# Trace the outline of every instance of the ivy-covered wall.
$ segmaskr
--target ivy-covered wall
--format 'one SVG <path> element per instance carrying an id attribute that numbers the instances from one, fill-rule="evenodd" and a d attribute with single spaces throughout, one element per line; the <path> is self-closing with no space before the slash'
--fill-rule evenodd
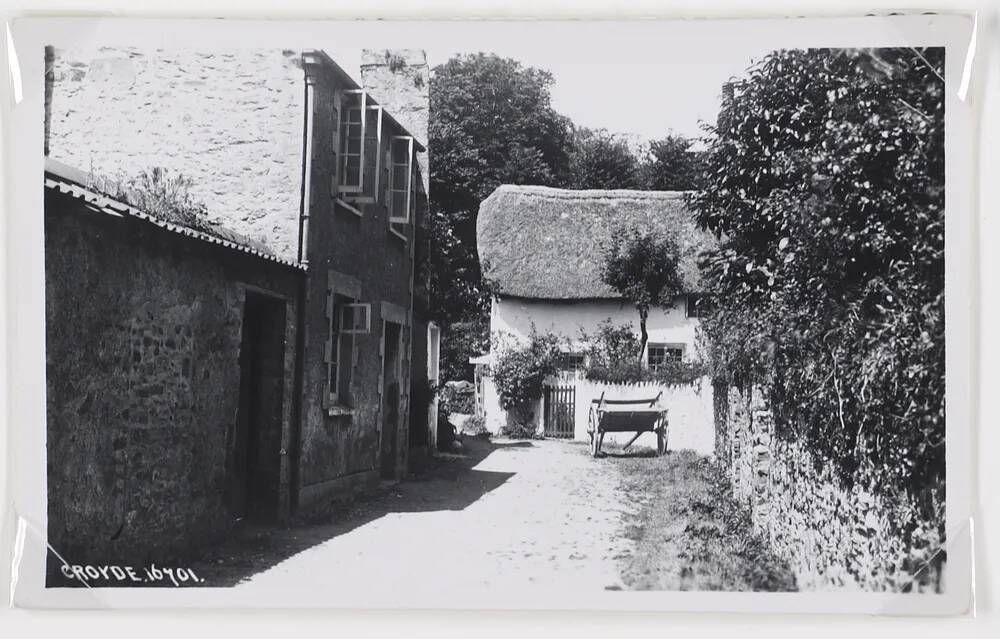
<path id="1" fill-rule="evenodd" d="M 768 538 L 775 553 L 789 562 L 796 574 L 797 583 L 801 590 L 837 589 L 903 592 L 941 592 L 944 541 L 935 524 L 920 521 L 914 508 L 903 497 L 880 494 L 883 488 L 857 482 L 849 488 L 835 476 L 832 466 L 818 459 L 800 443 L 775 438 L 773 419 L 760 392 L 748 393 L 734 387 L 716 386 L 716 393 L 729 401 L 716 401 L 717 457 L 726 468 L 736 496 L 751 510 L 753 525 Z"/>

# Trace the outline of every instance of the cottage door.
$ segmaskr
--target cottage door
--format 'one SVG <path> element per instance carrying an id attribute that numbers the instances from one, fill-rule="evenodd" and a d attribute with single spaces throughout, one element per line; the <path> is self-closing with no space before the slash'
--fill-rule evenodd
<path id="1" fill-rule="evenodd" d="M 240 353 L 240 393 L 236 423 L 229 449 L 228 480 L 230 513 L 233 518 L 265 522 L 273 521 L 277 514 L 280 480 L 280 457 L 284 379 L 284 355 L 285 301 L 248 292 L 245 301 Z"/>
<path id="2" fill-rule="evenodd" d="M 402 328 L 400 324 L 388 321 L 383 321 L 383 340 L 384 344 L 382 380 L 382 394 L 380 458 L 381 475 L 383 479 L 396 479 L 396 460 L 399 448 L 398 437 L 401 421 L 402 377 L 401 373 L 402 353 L 401 342 Z"/>

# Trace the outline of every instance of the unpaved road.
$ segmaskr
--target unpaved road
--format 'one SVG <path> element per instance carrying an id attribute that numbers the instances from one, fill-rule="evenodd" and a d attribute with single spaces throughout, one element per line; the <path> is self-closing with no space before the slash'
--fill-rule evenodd
<path id="1" fill-rule="evenodd" d="M 581 445 L 547 440 L 524 442 L 467 440 L 471 461 L 451 460 L 456 472 L 438 469 L 429 477 L 401 483 L 380 498 L 366 514 L 352 516 L 357 520 L 298 530 L 295 537 L 307 548 L 238 583 L 238 589 L 317 588 L 330 597 L 332 603 L 375 599 L 384 604 L 407 601 L 416 593 L 483 593 L 538 589 L 545 592 L 597 592 L 622 588 L 618 564 L 632 553 L 634 544 L 623 532 L 625 514 L 632 507 L 622 494 L 619 470 L 609 460 L 593 460 Z"/>

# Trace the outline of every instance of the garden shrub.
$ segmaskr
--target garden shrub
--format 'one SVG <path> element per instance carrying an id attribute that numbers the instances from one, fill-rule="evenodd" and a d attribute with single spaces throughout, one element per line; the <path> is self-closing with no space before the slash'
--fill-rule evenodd
<path id="1" fill-rule="evenodd" d="M 533 332 L 529 345 L 502 346 L 491 368 L 491 372 L 498 393 L 500 406 L 505 410 L 514 409 L 541 398 L 545 378 L 557 372 L 557 366 L 560 354 L 559 345 L 562 339 L 552 334 L 540 334 Z"/>
<path id="2" fill-rule="evenodd" d="M 618 384 L 625 384 L 643 382 L 654 382 L 668 386 L 690 385 L 698 382 L 707 371 L 707 367 L 699 362 L 666 362 L 656 370 L 651 370 L 638 359 L 641 343 L 628 322 L 615 326 L 609 318 L 600 324 L 596 333 L 591 335 L 581 330 L 581 340 L 588 344 L 588 365 L 584 374 L 588 380 Z"/>
<path id="3" fill-rule="evenodd" d="M 500 429 L 500 434 L 505 437 L 512 439 L 539 439 L 540 436 L 535 425 L 526 420 L 516 420 L 502 425 Z"/>
<path id="4" fill-rule="evenodd" d="M 438 405 L 443 404 L 450 413 L 463 414 L 469 415 L 475 413 L 475 391 L 471 383 L 462 381 L 463 382 L 448 382 L 442 388 L 440 395 L 441 400 Z"/>
<path id="5" fill-rule="evenodd" d="M 490 433 L 486 426 L 486 421 L 484 417 L 475 415 L 468 418 L 464 423 L 462 427 L 462 434 L 471 436 L 488 438 Z"/>

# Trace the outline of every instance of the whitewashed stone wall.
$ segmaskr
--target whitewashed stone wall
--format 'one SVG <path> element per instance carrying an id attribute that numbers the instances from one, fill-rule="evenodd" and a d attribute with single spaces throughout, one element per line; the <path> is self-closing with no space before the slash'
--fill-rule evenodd
<path id="1" fill-rule="evenodd" d="M 610 384 L 580 379 L 573 382 L 576 388 L 575 440 L 590 441 L 587 433 L 589 412 L 593 401 L 600 398 L 602 391 L 607 399 L 643 399 L 655 397 L 662 392 L 661 405 L 667 408 L 668 429 L 667 450 L 691 450 L 704 455 L 714 455 L 713 398 L 713 389 L 707 377 L 692 385 L 666 386 L 654 383 Z M 657 436 L 653 433 L 644 433 L 633 445 L 655 448 Z M 627 443 L 635 433 L 608 433 L 605 438 L 605 442 Z"/>
<path id="2" fill-rule="evenodd" d="M 611 384 L 580 379 L 570 380 L 552 380 L 554 384 L 575 386 L 574 440 L 589 441 L 588 422 L 592 402 L 604 392 L 607 399 L 642 399 L 654 397 L 662 392 L 661 404 L 668 409 L 668 450 L 692 450 L 700 454 L 712 456 L 715 451 L 715 432 L 713 418 L 713 387 L 707 377 L 692 385 L 678 386 L 665 386 L 654 383 Z M 499 433 L 512 417 L 500 406 L 498 393 L 491 377 L 484 374 L 482 383 L 483 407 L 487 428 L 494 434 Z M 538 400 L 525 409 L 532 414 L 539 434 L 543 429 L 544 401 Z M 625 444 L 634 435 L 629 433 L 607 433 L 605 443 Z M 652 433 L 645 433 L 632 445 L 656 448 L 656 436 Z"/>
<path id="3" fill-rule="evenodd" d="M 299 50 L 234 50 L 222 52 L 101 48 L 97 50 L 56 50 L 53 65 L 52 105 L 49 146 L 51 157 L 84 171 L 110 177 L 131 175 L 159 166 L 193 179 L 192 195 L 208 207 L 209 218 L 251 238 L 261 240 L 283 259 L 297 259 L 303 125 L 304 81 Z"/>

